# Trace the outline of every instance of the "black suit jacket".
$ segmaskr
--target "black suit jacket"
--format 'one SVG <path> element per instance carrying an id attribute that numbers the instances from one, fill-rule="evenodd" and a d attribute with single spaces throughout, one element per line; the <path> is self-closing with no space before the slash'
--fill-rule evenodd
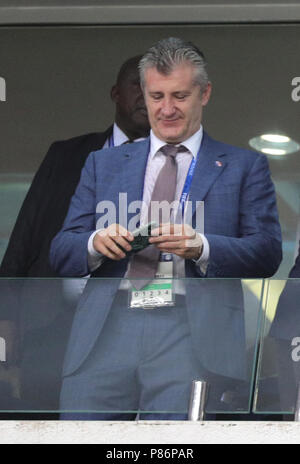
<path id="1" fill-rule="evenodd" d="M 107 138 L 112 132 L 112 126 L 103 133 L 90 133 L 64 141 L 54 142 L 50 147 L 41 165 L 36 174 L 20 211 L 0 268 L 0 277 L 57 277 L 56 273 L 51 269 L 48 258 L 51 241 L 61 228 L 68 210 L 71 198 L 80 179 L 81 171 L 90 152 L 97 150 L 102 148 Z"/>

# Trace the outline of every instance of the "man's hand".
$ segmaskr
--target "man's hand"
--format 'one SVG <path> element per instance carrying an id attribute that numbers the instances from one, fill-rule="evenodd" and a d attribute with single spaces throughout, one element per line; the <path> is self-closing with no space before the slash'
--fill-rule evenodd
<path id="1" fill-rule="evenodd" d="M 157 246 L 161 252 L 172 253 L 184 259 L 199 259 L 202 253 L 203 247 L 203 243 L 200 235 L 190 226 L 186 224 L 172 224 L 168 223 L 166 224 L 162 224 L 157 228 L 152 230 L 151 239 L 150 237 L 149 242 Z"/>
<path id="2" fill-rule="evenodd" d="M 98 232 L 95 236 L 93 240 L 93 245 L 96 251 L 100 252 L 105 256 L 113 260 L 118 261 L 126 257 L 126 254 L 121 250 L 120 245 L 125 251 L 130 251 L 132 248 L 129 242 L 134 240 L 133 235 L 125 228 L 118 224 L 113 224 L 108 227 Z"/>

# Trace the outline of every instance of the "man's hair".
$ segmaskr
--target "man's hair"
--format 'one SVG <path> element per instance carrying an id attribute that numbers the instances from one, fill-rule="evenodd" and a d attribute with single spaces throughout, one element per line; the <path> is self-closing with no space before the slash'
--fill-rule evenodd
<path id="1" fill-rule="evenodd" d="M 119 85 L 123 82 L 132 71 L 137 71 L 139 66 L 139 63 L 143 55 L 136 55 L 138 56 L 131 57 L 128 59 L 122 64 L 120 69 L 117 75 L 116 83 Z"/>
<path id="2" fill-rule="evenodd" d="M 170 37 L 166 39 L 161 40 L 147 51 L 142 58 L 139 64 L 141 86 L 144 88 L 145 82 L 145 73 L 148 68 L 156 68 L 158 72 L 167 75 L 171 74 L 174 68 L 179 65 L 186 62 L 190 63 L 195 69 L 195 84 L 200 85 L 202 92 L 206 89 L 208 82 L 208 75 L 206 69 L 206 62 L 203 54 L 193 43 L 182 40 L 182 39 Z"/>

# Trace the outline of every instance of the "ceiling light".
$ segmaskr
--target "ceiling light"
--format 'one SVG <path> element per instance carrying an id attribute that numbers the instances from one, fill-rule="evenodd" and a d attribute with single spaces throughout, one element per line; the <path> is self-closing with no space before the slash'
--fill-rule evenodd
<path id="1" fill-rule="evenodd" d="M 266 148 L 262 148 L 261 151 L 262 152 L 266 154 L 275 155 L 284 155 L 286 154 L 285 150 L 277 149 Z"/>
<path id="2" fill-rule="evenodd" d="M 275 134 L 263 134 L 260 138 L 266 141 L 276 143 L 285 143 L 290 141 L 291 140 L 289 137 L 281 135 Z"/>
<path id="3" fill-rule="evenodd" d="M 276 134 L 264 134 L 258 137 L 253 138 L 249 141 L 249 145 L 257 151 L 259 151 L 268 155 L 277 156 L 283 156 L 292 153 L 296 152 L 300 149 L 300 145 L 289 137 L 285 135 Z"/>

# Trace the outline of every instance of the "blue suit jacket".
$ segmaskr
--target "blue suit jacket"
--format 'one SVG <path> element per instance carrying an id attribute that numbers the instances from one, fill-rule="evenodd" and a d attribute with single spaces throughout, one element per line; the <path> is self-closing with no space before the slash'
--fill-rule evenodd
<path id="1" fill-rule="evenodd" d="M 204 133 L 200 154 L 197 161 L 189 197 L 195 211 L 195 201 L 204 201 L 204 231 L 210 247 L 210 256 L 206 276 L 202 274 L 193 261 L 185 260 L 186 277 L 262 278 L 271 276 L 276 272 L 281 260 L 281 234 L 278 220 L 274 190 L 265 156 L 215 141 Z M 129 202 L 142 199 L 145 170 L 149 151 L 149 139 L 142 142 L 94 152 L 89 157 L 82 172 L 81 179 L 71 203 L 63 228 L 52 242 L 50 258 L 53 268 L 63 276 L 84 276 L 88 274 L 87 247 L 89 237 L 96 228 L 96 223 L 100 215 L 95 213 L 98 201 L 109 200 L 118 205 L 119 192 L 127 192 Z M 203 365 L 209 370 L 231 377 L 243 377 L 245 344 L 242 293 L 238 280 L 225 281 L 189 279 L 187 283 L 186 298 L 195 348 Z M 120 282 L 116 279 L 96 281 L 91 279 L 79 303 L 74 322 L 65 364 L 65 375 L 74 372 L 87 357 L 100 333 Z M 100 277 L 123 278 L 129 260 L 114 261 L 107 259 L 92 276 Z"/>

